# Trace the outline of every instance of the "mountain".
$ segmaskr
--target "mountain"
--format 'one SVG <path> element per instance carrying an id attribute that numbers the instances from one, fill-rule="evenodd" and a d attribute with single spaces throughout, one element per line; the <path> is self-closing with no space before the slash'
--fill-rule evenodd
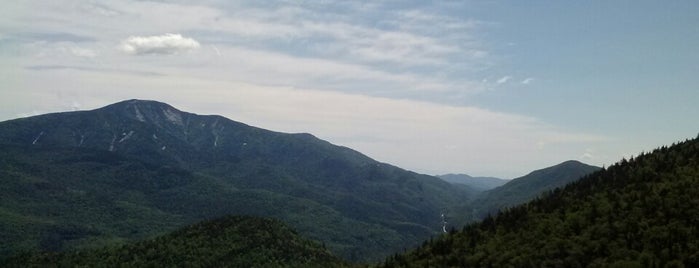
<path id="1" fill-rule="evenodd" d="M 623 160 L 604 170 L 600 170 L 531 202 L 510 209 L 442 237 L 424 242 L 422 246 L 406 254 L 392 256 L 385 261 L 382 267 L 586 267 L 699 267 L 699 159 L 699 138 L 676 144 L 670 147 L 663 147 L 629 160 Z"/>
<path id="2" fill-rule="evenodd" d="M 154 238 L 121 246 L 102 248 L 77 252 L 30 254 L 24 254 L 4 261 L 3 267 L 50 267 L 54 266 L 67 267 L 168 267 L 187 266 L 210 267 L 343 267 L 348 265 L 332 255 L 320 245 L 312 241 L 301 238 L 297 233 L 279 221 L 254 217 L 230 216 L 218 219 L 199 223 L 182 228 L 171 233 Z"/>
<path id="3" fill-rule="evenodd" d="M 545 192 L 563 186 L 600 169 L 601 168 L 589 165 L 576 161 L 570 160 L 550 167 L 534 171 L 524 176 L 510 180 L 503 185 L 484 192 L 473 202 L 473 208 L 478 211 L 476 215 L 484 216 L 489 213 L 494 213 L 498 210 L 524 203 L 535 198 Z"/>
<path id="4" fill-rule="evenodd" d="M 199 221 L 231 214 L 270 217 L 282 220 L 307 237 L 324 242 L 333 253 L 353 261 L 375 260 L 418 243 L 442 229 L 440 213 L 472 198 L 470 193 L 432 176 L 421 175 L 379 162 L 348 148 L 334 145 L 308 134 L 287 134 L 261 129 L 214 115 L 200 115 L 184 112 L 164 103 L 139 100 L 128 100 L 94 110 L 49 114 L 0 122 L 0 235 L 3 239 L 0 249 L 0 256 L 7 256 L 23 250 L 38 250 L 56 251 L 97 247 L 147 238 Z"/>
<path id="5" fill-rule="evenodd" d="M 436 176 L 448 182 L 458 184 L 463 184 L 469 186 L 475 190 L 480 192 L 492 189 L 502 185 L 508 182 L 508 180 L 501 179 L 492 177 L 473 177 L 466 174 L 447 174 Z"/>

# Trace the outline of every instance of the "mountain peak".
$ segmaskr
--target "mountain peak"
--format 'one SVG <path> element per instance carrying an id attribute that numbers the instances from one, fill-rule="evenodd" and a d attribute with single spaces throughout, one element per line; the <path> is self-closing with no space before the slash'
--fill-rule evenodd
<path id="1" fill-rule="evenodd" d="M 170 105 L 166 103 L 153 100 L 132 99 L 128 99 L 130 100 L 126 100 L 107 105 L 107 107 L 111 106 L 115 106 L 136 105 L 151 105 L 164 106 L 168 106 L 172 107 Z"/>
<path id="2" fill-rule="evenodd" d="M 165 103 L 152 100 L 146 100 L 132 99 L 115 103 L 98 109 L 115 113 L 118 115 L 144 122 L 155 122 L 163 120 L 181 126 L 184 124 L 183 120 L 183 116 L 185 113 Z"/>
<path id="3" fill-rule="evenodd" d="M 577 160 L 568 160 L 563 162 L 562 162 L 554 166 L 589 166 L 589 165 L 584 163 Z"/>
<path id="4" fill-rule="evenodd" d="M 166 103 L 153 100 L 130 99 L 111 104 L 99 109 L 121 109 L 133 107 L 154 108 L 166 108 L 173 109 L 177 110 L 177 109 Z"/>

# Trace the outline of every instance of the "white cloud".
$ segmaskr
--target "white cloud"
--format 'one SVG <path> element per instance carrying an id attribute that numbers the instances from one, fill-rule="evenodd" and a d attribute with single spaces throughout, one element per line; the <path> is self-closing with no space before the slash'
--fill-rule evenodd
<path id="1" fill-rule="evenodd" d="M 129 57 L 120 57 L 109 63 L 111 68 L 158 72 L 173 77 L 191 76 L 206 79 L 236 81 L 260 85 L 297 87 L 331 91 L 341 91 L 369 95 L 390 97 L 436 93 L 455 94 L 456 86 L 461 94 L 481 91 L 484 85 L 465 82 L 452 84 L 440 79 L 420 74 L 393 73 L 359 64 L 352 64 L 323 59 L 298 57 L 276 52 L 216 45 L 216 49 L 201 49 L 180 57 L 169 57 L 158 62 L 158 69 L 153 69 L 154 62 L 139 61 Z"/>
<path id="2" fill-rule="evenodd" d="M 422 26 L 431 28 L 434 32 L 434 27 L 430 27 L 429 24 L 437 22 L 441 24 L 440 28 L 444 27 L 450 29 L 464 29 L 475 28 L 478 23 L 477 21 L 472 19 L 468 20 L 460 20 L 450 17 L 426 12 L 422 10 L 414 9 L 409 10 L 401 10 L 397 11 L 398 17 L 406 20 L 410 24 L 402 24 L 398 26 L 413 28 L 412 27 Z"/>
<path id="3" fill-rule="evenodd" d="M 383 63 L 395 65 L 399 67 L 442 64 L 464 58 L 470 59 L 458 63 L 468 65 L 485 60 L 489 53 L 482 48 L 471 34 L 478 24 L 473 21 L 420 13 L 419 11 L 405 12 L 380 12 L 376 16 L 383 19 L 372 24 L 362 16 L 352 17 L 353 13 L 378 12 L 374 10 L 367 10 L 366 6 L 348 8 L 339 13 L 335 10 L 313 10 L 318 7 L 276 6 L 255 8 L 237 6 L 232 14 L 228 16 L 211 12 L 210 17 L 200 19 L 206 22 L 208 29 L 249 41 L 261 42 L 280 41 L 288 42 L 311 41 L 311 45 L 303 48 L 313 53 L 353 63 Z M 446 34 L 446 29 L 437 34 L 434 25 L 450 29 L 452 33 Z M 376 27 L 376 24 L 386 24 L 392 27 Z"/>
<path id="4" fill-rule="evenodd" d="M 589 149 L 585 149 L 584 153 L 579 157 L 582 161 L 592 161 L 595 159 L 593 150 Z"/>
<path id="5" fill-rule="evenodd" d="M 78 43 L 66 41 L 55 42 L 41 41 L 35 41 L 19 47 L 18 52 L 19 56 L 29 56 L 33 61 L 25 61 L 26 64 L 39 65 L 54 65 L 82 63 L 92 61 L 99 55 L 95 47 L 90 43 Z"/>
<path id="6" fill-rule="evenodd" d="M 179 52 L 187 51 L 201 47 L 200 46 L 199 42 L 191 38 L 186 38 L 179 34 L 174 34 L 168 33 L 163 35 L 149 36 L 132 36 L 123 41 L 120 47 L 121 50 L 127 53 L 136 55 L 149 54 L 175 54 Z"/>
<path id="7" fill-rule="evenodd" d="M 91 13 L 97 14 L 102 16 L 111 17 L 117 16 L 121 14 L 122 13 L 118 11 L 101 4 L 93 2 L 87 2 L 89 3 L 84 3 L 78 8 L 86 12 Z"/>
<path id="8" fill-rule="evenodd" d="M 436 96 L 432 100 L 448 100 L 455 103 L 486 86 L 470 79 L 470 71 L 482 68 L 489 59 L 487 48 L 480 46 L 474 35 L 480 24 L 468 18 L 442 16 L 439 12 L 396 11 L 381 4 L 359 4 L 337 3 L 327 4 L 281 3 L 273 4 L 239 1 L 211 1 L 194 4 L 179 2 L 117 0 L 99 3 L 68 0 L 73 4 L 47 3 L 37 2 L 30 8 L 45 18 L 29 26 L 39 32 L 68 31 L 75 34 L 92 38 L 95 42 L 81 47 L 93 50 L 94 60 L 88 64 L 91 53 L 71 53 L 83 57 L 80 62 L 71 62 L 54 57 L 30 65 L 65 65 L 96 68 L 88 65 L 120 65 L 117 69 L 139 68 L 143 71 L 160 73 L 191 72 L 195 63 L 197 71 L 242 77 L 246 82 L 261 81 L 265 84 L 312 87 L 321 89 L 402 98 L 423 98 L 427 95 L 414 92 L 440 92 L 446 96 Z M 159 61 L 140 62 L 135 58 L 121 57 L 119 51 L 137 55 L 153 53 L 167 54 L 191 50 L 198 45 L 216 45 L 211 49 L 201 49 Z M 185 36 L 179 40 L 161 35 L 150 36 L 153 33 L 179 33 Z M 237 51 L 265 58 L 248 60 L 248 56 L 230 52 Z M 430 25 L 449 27 L 452 31 L 442 30 L 438 33 Z M 192 39 L 192 46 L 181 46 L 184 39 Z M 197 59 L 193 55 L 204 56 L 208 62 Z M 122 41 L 114 51 L 114 40 Z M 174 39 L 172 43 L 167 43 L 165 39 Z M 175 66 L 171 62 L 182 59 Z M 237 62 L 237 58 L 243 58 L 244 62 Z"/>
<path id="9" fill-rule="evenodd" d="M 496 83 L 497 84 L 503 84 L 509 81 L 512 77 L 510 76 L 503 76 L 503 77 L 497 80 Z"/>
<path id="10" fill-rule="evenodd" d="M 528 78 L 526 78 L 521 81 L 521 85 L 522 84 L 526 85 L 532 83 L 530 82 L 534 81 L 534 78 L 530 77 Z"/>

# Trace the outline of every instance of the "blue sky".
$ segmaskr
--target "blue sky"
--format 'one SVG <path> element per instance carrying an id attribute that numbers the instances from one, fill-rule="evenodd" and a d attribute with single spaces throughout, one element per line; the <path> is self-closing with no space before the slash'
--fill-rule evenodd
<path id="1" fill-rule="evenodd" d="M 308 132 L 334 143 L 354 148 L 378 160 L 427 174 L 454 173 L 511 178 L 570 159 L 605 166 L 630 155 L 697 135 L 699 52 L 699 5 L 694 1 L 372 1 L 183 1 L 61 1 L 3 1 L 0 8 L 0 121 L 48 112 L 93 109 L 121 100 L 135 98 L 160 100 L 190 112 L 221 115 L 252 125 L 283 132 Z"/>

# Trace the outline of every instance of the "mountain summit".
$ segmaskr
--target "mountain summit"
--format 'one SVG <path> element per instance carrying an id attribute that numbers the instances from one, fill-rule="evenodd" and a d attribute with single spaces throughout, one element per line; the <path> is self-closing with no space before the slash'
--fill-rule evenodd
<path id="1" fill-rule="evenodd" d="M 465 203 L 470 194 L 434 177 L 413 173 L 375 160 L 348 148 L 334 145 L 308 134 L 288 134 L 261 129 L 214 115 L 199 115 L 181 111 L 167 104 L 154 101 L 128 100 L 94 110 L 49 114 L 0 122 L 0 193 L 4 200 L 0 205 L 0 236 L 6 238 L 0 249 L 0 255 L 9 255 L 20 250 L 56 250 L 90 247 L 148 237 L 205 219 L 232 214 L 243 214 L 277 218 L 287 223 L 304 235 L 324 242 L 331 251 L 352 261 L 377 259 L 415 244 L 442 230 L 440 214 L 452 206 Z"/>

